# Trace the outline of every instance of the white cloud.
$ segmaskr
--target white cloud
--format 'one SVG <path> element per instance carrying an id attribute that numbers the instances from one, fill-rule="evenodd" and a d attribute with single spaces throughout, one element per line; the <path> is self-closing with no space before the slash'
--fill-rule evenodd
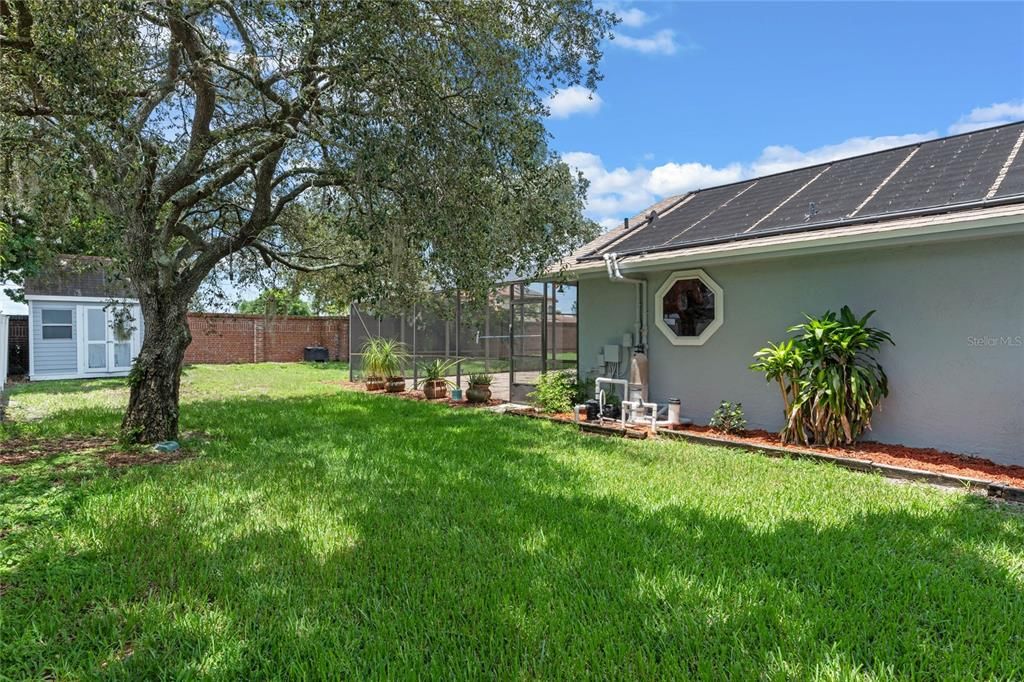
<path id="1" fill-rule="evenodd" d="M 1024 101 L 1010 102 L 998 103 L 985 107 L 975 108 L 968 114 L 960 118 L 958 122 L 951 125 L 947 131 L 951 134 L 956 134 L 1013 122 L 1024 119 Z"/>
<path id="2" fill-rule="evenodd" d="M 580 85 L 575 85 L 557 91 L 548 98 L 547 105 L 553 118 L 566 118 L 577 113 L 596 113 L 603 104 L 602 98 L 597 94 Z"/>
<path id="3" fill-rule="evenodd" d="M 564 161 L 584 174 L 591 183 L 588 190 L 587 215 L 607 229 L 618 226 L 624 217 L 634 215 L 664 197 L 732 182 L 920 142 L 937 137 L 936 131 L 897 135 L 853 137 L 838 143 L 802 150 L 790 145 L 769 145 L 752 161 L 730 163 L 720 167 L 695 161 L 666 163 L 650 168 L 642 165 L 629 169 L 622 167 L 608 169 L 599 155 L 586 152 L 571 152 L 562 156 Z M 1024 103 L 1009 102 L 975 109 L 948 128 L 952 134 L 1024 119 Z"/>
<path id="4" fill-rule="evenodd" d="M 27 315 L 28 309 L 26 304 L 15 302 L 6 295 L 5 289 L 10 288 L 13 290 L 21 288 L 14 285 L 12 282 L 0 281 L 0 314 L 13 315 Z M 6 348 L 2 350 L 6 353 Z"/>
<path id="5" fill-rule="evenodd" d="M 632 28 L 639 28 L 646 24 L 651 19 L 642 9 L 635 8 L 622 9 L 614 10 L 615 14 L 621 19 L 621 25 Z"/>
<path id="6" fill-rule="evenodd" d="M 839 159 L 915 143 L 936 137 L 936 133 L 932 131 L 925 133 L 914 133 L 902 135 L 851 138 L 837 144 L 827 145 L 803 152 L 792 146 L 772 145 L 764 148 L 759 158 L 749 165 L 746 175 L 750 178 L 817 164 Z"/>
<path id="7" fill-rule="evenodd" d="M 647 54 L 671 55 L 676 53 L 678 46 L 675 40 L 675 32 L 670 29 L 662 29 L 650 36 L 641 38 L 633 37 L 617 33 L 613 42 L 621 47 Z"/>
<path id="8" fill-rule="evenodd" d="M 589 180 L 587 210 L 589 215 L 604 224 L 608 221 L 618 222 L 622 219 L 614 217 L 633 213 L 654 202 L 654 195 L 645 187 L 651 172 L 647 169 L 640 167 L 631 170 L 624 167 L 607 169 L 599 156 L 591 153 L 583 152 L 571 152 L 562 155 L 562 159 L 570 166 L 580 171 Z"/>
<path id="9" fill-rule="evenodd" d="M 722 168 L 715 168 L 709 165 L 693 162 L 679 164 L 670 162 L 654 168 L 651 172 L 646 184 L 647 189 L 655 195 L 666 196 L 701 188 L 734 182 L 744 177 L 744 170 L 740 163 L 734 163 Z"/>

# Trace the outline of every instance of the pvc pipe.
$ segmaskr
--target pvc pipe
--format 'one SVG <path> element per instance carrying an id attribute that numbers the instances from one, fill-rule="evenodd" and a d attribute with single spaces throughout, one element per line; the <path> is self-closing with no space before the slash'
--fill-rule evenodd
<path id="1" fill-rule="evenodd" d="M 609 280 L 633 284 L 637 286 L 637 297 L 634 326 L 634 344 L 646 348 L 646 287 L 647 283 L 645 279 L 626 277 L 621 272 L 618 261 L 618 255 L 614 252 L 603 255 Z"/>
<path id="2" fill-rule="evenodd" d="M 623 388 L 623 396 L 628 398 L 628 381 L 621 379 L 606 377 L 598 377 L 595 381 L 595 393 L 599 403 L 599 420 L 604 420 L 604 400 L 605 392 L 601 385 L 603 383 L 614 385 L 621 385 Z"/>

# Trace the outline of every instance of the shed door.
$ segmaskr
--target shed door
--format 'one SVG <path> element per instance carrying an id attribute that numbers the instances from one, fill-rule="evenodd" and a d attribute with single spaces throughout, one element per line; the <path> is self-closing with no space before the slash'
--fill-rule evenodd
<path id="1" fill-rule="evenodd" d="M 109 330 L 107 322 L 107 313 L 103 306 L 91 306 L 85 308 L 84 342 L 85 346 L 85 371 L 90 373 L 110 371 L 111 364 L 108 360 L 108 342 Z"/>
<path id="2" fill-rule="evenodd" d="M 133 340 L 136 334 L 135 330 L 127 339 L 118 339 L 114 329 L 114 314 L 104 306 L 86 306 L 84 310 L 83 356 L 85 373 L 123 372 L 131 368 L 133 356 Z"/>

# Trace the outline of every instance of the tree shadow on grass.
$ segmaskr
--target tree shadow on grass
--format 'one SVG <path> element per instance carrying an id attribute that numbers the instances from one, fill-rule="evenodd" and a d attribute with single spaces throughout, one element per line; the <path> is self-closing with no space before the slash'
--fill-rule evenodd
<path id="1" fill-rule="evenodd" d="M 121 388 L 126 386 L 127 379 L 123 377 L 116 377 L 112 378 L 59 380 L 51 381 L 40 380 L 14 384 L 9 389 L 10 396 L 47 395 L 78 393 L 84 393 Z"/>
<path id="2" fill-rule="evenodd" d="M 644 505 L 601 485 L 581 461 L 600 456 L 613 468 L 645 467 L 659 456 L 650 447 L 583 437 L 558 426 L 355 394 L 283 400 L 212 401 L 185 407 L 187 426 L 215 434 L 203 459 L 175 469 L 140 469 L 103 488 L 112 503 L 70 517 L 64 530 L 70 547 L 41 543 L 8 576 L 0 670 L 14 677 L 104 672 L 122 676 L 298 677 L 355 676 L 707 678 L 897 676 L 933 678 L 1020 677 L 1024 671 L 1021 519 L 993 512 L 985 501 L 965 496 L 935 507 L 888 507 L 818 522 L 795 514 L 756 525 L 697 496 Z M 825 476 L 857 476 L 821 468 Z"/>

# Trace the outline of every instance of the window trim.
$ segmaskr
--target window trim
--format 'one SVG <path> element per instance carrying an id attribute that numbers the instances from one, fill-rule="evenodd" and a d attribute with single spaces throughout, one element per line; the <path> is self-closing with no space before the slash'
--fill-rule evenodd
<path id="1" fill-rule="evenodd" d="M 722 325 L 724 321 L 724 290 L 702 269 L 691 269 L 675 271 L 669 274 L 661 287 L 657 290 L 655 298 L 656 313 L 655 318 L 655 325 L 673 345 L 682 346 L 697 346 L 704 345 L 707 341 Z M 663 299 L 678 280 L 698 279 L 714 293 L 715 297 L 714 319 L 698 336 L 688 337 L 678 336 L 663 320 Z"/>
<path id="2" fill-rule="evenodd" d="M 68 308 L 48 306 L 44 308 L 40 308 L 40 341 L 44 342 L 69 341 L 74 340 L 74 325 L 75 307 Z M 70 315 L 70 320 L 66 323 L 48 323 L 44 322 L 44 313 L 48 311 L 67 311 Z M 66 327 L 70 330 L 70 335 L 66 337 L 45 338 L 44 331 L 46 327 Z"/>

